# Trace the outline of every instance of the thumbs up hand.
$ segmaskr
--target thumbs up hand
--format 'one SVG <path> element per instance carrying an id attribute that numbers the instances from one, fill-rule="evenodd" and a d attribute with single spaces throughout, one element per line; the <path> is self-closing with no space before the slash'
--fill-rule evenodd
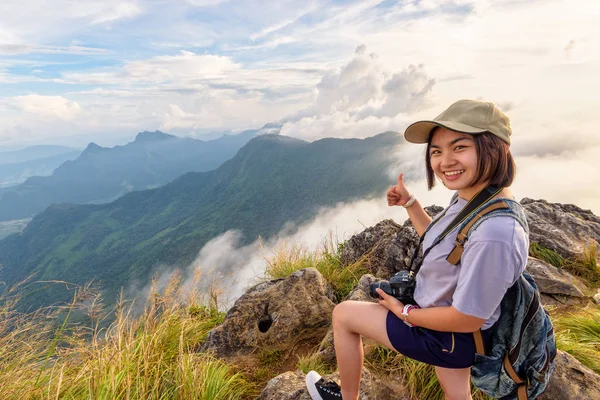
<path id="1" fill-rule="evenodd" d="M 387 200 L 389 206 L 401 206 L 407 203 L 411 196 L 403 181 L 403 173 L 400 173 L 398 177 L 398 182 L 397 186 L 390 186 L 390 187 L 387 193 Z"/>

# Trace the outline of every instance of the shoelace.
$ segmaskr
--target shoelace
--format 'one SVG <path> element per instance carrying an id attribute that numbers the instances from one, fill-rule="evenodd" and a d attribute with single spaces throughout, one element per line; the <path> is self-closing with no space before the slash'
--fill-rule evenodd
<path id="1" fill-rule="evenodd" d="M 340 387 L 336 382 L 332 381 L 327 381 L 323 378 L 321 378 L 317 383 L 321 388 L 329 393 L 340 396 L 339 395 L 340 391 L 341 393 L 341 389 Z"/>

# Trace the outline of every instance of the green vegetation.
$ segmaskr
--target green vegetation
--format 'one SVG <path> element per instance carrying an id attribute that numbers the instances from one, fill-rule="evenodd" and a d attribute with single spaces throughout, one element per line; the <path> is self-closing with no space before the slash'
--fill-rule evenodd
<path id="1" fill-rule="evenodd" d="M 558 268 L 562 268 L 565 260 L 562 256 L 553 250 L 547 248 L 533 241 L 530 245 L 529 254 L 534 257 L 544 261 Z"/>
<path id="2" fill-rule="evenodd" d="M 16 220 L 29 217 L 42 211 L 51 204 L 66 203 L 86 204 L 107 202 L 133 190 L 143 190 L 160 186 L 190 171 L 206 171 L 214 169 L 233 156 L 247 142 L 255 135 L 257 131 L 247 131 L 234 136 L 226 136 L 208 141 L 178 137 L 158 132 L 143 132 L 137 135 L 136 140 L 125 145 L 111 148 L 103 148 L 91 142 L 79 156 L 79 151 L 67 158 L 68 154 L 61 156 L 64 162 L 49 171 L 48 176 L 35 176 L 18 185 L 0 189 L 0 221 Z M 0 184 L 3 179 L 8 165 L 0 165 Z"/>
<path id="3" fill-rule="evenodd" d="M 213 289 L 206 297 L 196 292 L 185 292 L 182 286 L 182 275 L 174 274 L 166 288 L 160 293 L 152 289 L 140 316 L 133 315 L 135 308 L 121 299 L 114 310 L 115 321 L 106 328 L 101 328 L 107 316 L 102 313 L 101 300 L 90 285 L 79 289 L 73 302 L 63 308 L 54 307 L 25 313 L 15 311 L 24 286 L 7 289 L 0 298 L 0 399 L 80 398 L 109 399 L 204 399 L 243 400 L 256 398 L 268 381 L 282 372 L 297 369 L 307 372 L 314 369 L 323 375 L 330 373 L 335 366 L 326 365 L 314 351 L 314 347 L 286 352 L 276 348 L 262 349 L 253 356 L 225 361 L 197 351 L 208 332 L 223 321 L 224 313 L 219 310 L 217 297 Z M 558 347 L 569 353 L 596 372 L 600 372 L 600 310 L 595 306 L 567 314 L 555 308 L 551 313 L 555 326 Z M 401 376 L 411 398 L 441 400 L 443 396 L 433 368 L 376 345 L 366 343 L 365 365 L 379 377 Z M 322 253 L 309 253 L 298 249 L 278 251 L 269 262 L 271 273 L 284 277 L 283 271 L 294 272 L 299 266 L 316 268 L 321 264 L 327 264 L 325 271 L 340 268 L 339 256 L 331 242 Z M 73 312 L 87 312 L 89 325 L 75 324 L 72 318 Z M 488 400 L 487 396 L 473 388 L 473 399 Z"/>
<path id="4" fill-rule="evenodd" d="M 243 245 L 250 244 L 260 236 L 268 238 L 278 233 L 287 222 L 303 222 L 314 216 L 321 207 L 366 196 L 385 190 L 389 182 L 385 173 L 389 163 L 389 148 L 399 143 L 399 135 L 383 134 L 362 140 L 352 139 L 325 139 L 309 143 L 291 138 L 267 135 L 253 139 L 238 152 L 236 156 L 214 171 L 202 173 L 189 173 L 160 188 L 130 193 L 109 204 L 93 205 L 53 205 L 33 219 L 21 235 L 12 235 L 0 241 L 0 280 L 11 285 L 33 274 L 36 280 L 60 280 L 82 285 L 91 280 L 97 281 L 107 302 L 117 298 L 122 287 L 128 287 L 131 282 L 147 283 L 159 265 L 184 266 L 190 264 L 208 241 L 230 230 L 240 230 L 243 234 Z M 55 286 L 47 290 L 36 292 L 25 299 L 24 308 L 66 302 L 72 294 L 62 287 Z M 339 287 L 340 293 L 350 289 Z"/>
<path id="5" fill-rule="evenodd" d="M 572 274 L 581 278 L 592 287 L 600 285 L 600 267 L 598 264 L 598 257 L 596 243 L 593 242 L 583 247 L 583 253 L 577 256 L 570 258 L 564 258 L 554 250 L 546 248 L 538 243 L 532 242 L 530 246 L 529 254 L 554 266 L 562 269 Z"/>
<path id="6" fill-rule="evenodd" d="M 572 355 L 582 363 L 597 373 L 600 373 L 600 310 L 597 306 L 593 306 L 570 313 L 564 314 L 553 313 L 553 322 L 555 327 L 557 347 L 562 350 Z"/>
<path id="7" fill-rule="evenodd" d="M 71 324 L 68 317 L 75 303 L 80 304 L 89 295 L 83 290 L 78 292 L 73 305 L 64 312 L 48 309 L 26 314 L 15 312 L 15 306 L 19 298 L 16 289 L 7 290 L 0 298 L 0 388 L 0 398 L 7 399 L 25 398 L 30 399 L 54 398 L 75 399 L 87 398 L 100 399 L 216 399 L 229 400 L 250 398 L 255 389 L 240 371 L 207 354 L 194 353 L 194 349 L 211 329 L 223 320 L 224 313 L 217 311 L 214 294 L 204 305 L 197 294 L 188 295 L 189 304 L 182 304 L 178 299 L 182 296 L 179 278 L 175 277 L 162 294 L 155 293 L 149 300 L 142 315 L 138 317 L 131 316 L 132 308 L 120 302 L 116 309 L 116 320 L 106 329 L 98 329 L 97 324 L 103 317 L 95 313 L 98 307 L 90 306 L 92 327 Z M 55 328 L 57 320 L 63 323 L 60 329 Z"/>
<path id="8" fill-rule="evenodd" d="M 296 368 L 300 370 L 306 374 L 310 371 L 313 370 L 317 372 L 321 375 L 325 375 L 329 374 L 333 372 L 330 366 L 323 362 L 317 354 L 306 355 L 308 356 L 299 357 L 297 362 Z"/>
<path id="9" fill-rule="evenodd" d="M 563 268 L 572 274 L 580 277 L 593 287 L 600 285 L 600 267 L 598 264 L 598 257 L 596 245 L 594 242 L 589 245 L 584 247 L 584 253 L 571 259 L 567 259 L 564 264 Z"/>
<path id="10" fill-rule="evenodd" d="M 341 249 L 342 247 L 334 245 L 331 237 L 330 242 L 325 244 L 323 251 L 310 252 L 300 247 L 296 247 L 287 248 L 285 244 L 276 249 L 273 258 L 267 261 L 266 275 L 273 279 L 284 278 L 299 270 L 311 267 L 317 269 L 332 287 L 336 296 L 338 302 L 342 301 L 356 285 L 360 279 L 362 275 L 369 273 L 368 269 L 360 261 L 354 264 L 344 267 L 341 264 L 337 249 Z"/>

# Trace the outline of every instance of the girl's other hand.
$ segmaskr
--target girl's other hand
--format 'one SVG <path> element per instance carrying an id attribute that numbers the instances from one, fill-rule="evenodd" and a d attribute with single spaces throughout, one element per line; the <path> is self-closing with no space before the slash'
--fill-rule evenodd
<path id="1" fill-rule="evenodd" d="M 381 288 L 377 288 L 376 291 L 380 297 L 379 304 L 385 307 L 392 312 L 397 315 L 401 314 L 405 305 L 396 298 L 385 293 Z"/>
<path id="2" fill-rule="evenodd" d="M 403 173 L 400 173 L 398 177 L 398 182 L 397 186 L 390 186 L 390 187 L 387 193 L 387 200 L 389 206 L 401 206 L 407 203 L 411 196 L 403 181 Z"/>

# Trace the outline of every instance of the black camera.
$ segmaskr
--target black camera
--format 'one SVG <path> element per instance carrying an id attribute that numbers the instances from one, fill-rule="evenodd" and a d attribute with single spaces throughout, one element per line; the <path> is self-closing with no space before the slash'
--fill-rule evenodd
<path id="1" fill-rule="evenodd" d="M 413 297 L 416 284 L 415 276 L 407 270 L 402 270 L 391 277 L 389 281 L 382 281 L 375 283 L 369 285 L 369 293 L 371 297 L 380 298 L 380 297 L 376 291 L 377 288 L 381 288 L 385 293 L 396 298 L 404 304 L 416 304 L 416 303 Z"/>

